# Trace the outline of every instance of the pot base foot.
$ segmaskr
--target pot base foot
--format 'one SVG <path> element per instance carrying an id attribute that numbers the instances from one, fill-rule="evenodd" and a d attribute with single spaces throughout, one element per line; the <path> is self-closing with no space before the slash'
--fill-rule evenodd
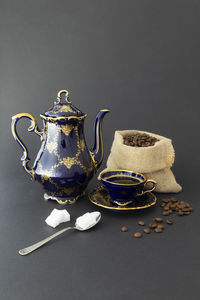
<path id="1" fill-rule="evenodd" d="M 83 192 L 83 193 L 75 197 L 62 197 L 54 196 L 50 195 L 47 193 L 44 194 L 44 199 L 47 200 L 54 200 L 58 202 L 58 203 L 62 205 L 69 204 L 74 204 L 77 200 L 79 198 L 85 195 L 85 192 Z"/>

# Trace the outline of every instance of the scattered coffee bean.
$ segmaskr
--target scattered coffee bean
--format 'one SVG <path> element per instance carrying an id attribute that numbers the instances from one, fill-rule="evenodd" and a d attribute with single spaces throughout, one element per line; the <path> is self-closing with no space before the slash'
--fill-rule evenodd
<path id="1" fill-rule="evenodd" d="M 169 210 L 169 206 L 164 206 L 163 209 L 164 211 L 168 211 Z"/>
<path id="2" fill-rule="evenodd" d="M 158 227 L 157 226 L 157 224 L 155 223 L 151 223 L 150 222 L 149 227 L 154 228 Z"/>
<path id="3" fill-rule="evenodd" d="M 166 222 L 167 224 L 171 225 L 175 222 L 169 219 L 167 219 Z"/>
<path id="4" fill-rule="evenodd" d="M 179 200 L 175 199 L 177 198 L 171 197 L 171 201 L 173 202 L 177 202 Z"/>
<path id="5" fill-rule="evenodd" d="M 175 210 L 176 208 L 176 204 L 171 204 L 170 207 L 170 209 Z"/>
<path id="6" fill-rule="evenodd" d="M 165 203 L 167 203 L 171 200 L 168 198 L 164 198 L 161 200 Z"/>
<path id="7" fill-rule="evenodd" d="M 189 211 L 186 212 L 184 212 L 184 215 L 188 215 L 192 213 Z"/>
<path id="8" fill-rule="evenodd" d="M 151 232 L 150 228 L 144 228 L 143 231 L 147 234 L 151 233 Z"/>
<path id="9" fill-rule="evenodd" d="M 158 227 L 153 230 L 157 233 L 162 233 L 164 231 L 160 228 Z"/>
<path id="10" fill-rule="evenodd" d="M 135 238 L 141 238 L 142 237 L 142 233 L 140 232 L 135 232 L 134 235 Z"/>
<path id="11" fill-rule="evenodd" d="M 187 208 L 183 208 L 182 211 L 184 212 L 188 212 L 190 210 Z"/>
<path id="12" fill-rule="evenodd" d="M 170 212 L 168 211 L 164 211 L 163 210 L 162 215 L 166 216 L 170 215 Z"/>
<path id="13" fill-rule="evenodd" d="M 141 220 L 138 222 L 139 225 L 144 226 L 145 224 L 145 222 Z"/>
<path id="14" fill-rule="evenodd" d="M 128 230 L 129 229 L 125 226 L 122 226 L 121 229 L 122 232 L 127 232 Z"/>
<path id="15" fill-rule="evenodd" d="M 158 224 L 157 228 L 159 228 L 163 230 L 165 228 L 163 224 Z"/>
<path id="16" fill-rule="evenodd" d="M 180 210 L 179 209 L 178 214 L 179 216 L 183 216 L 185 214 Z"/>
<path id="17" fill-rule="evenodd" d="M 154 220 L 155 221 L 159 223 L 163 222 L 163 219 L 159 217 L 155 217 Z"/>

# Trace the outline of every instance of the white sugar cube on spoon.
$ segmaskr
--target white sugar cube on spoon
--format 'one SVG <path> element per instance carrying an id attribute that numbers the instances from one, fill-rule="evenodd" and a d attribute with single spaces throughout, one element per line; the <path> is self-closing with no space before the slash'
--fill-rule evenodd
<path id="1" fill-rule="evenodd" d="M 95 224 L 96 224 L 97 219 L 99 219 L 101 215 L 100 212 L 97 211 L 95 212 L 90 213 L 88 212 L 81 216 L 76 219 L 76 221 L 75 226 L 81 229 L 82 230 L 84 230 L 91 227 Z"/>
<path id="2" fill-rule="evenodd" d="M 64 223 L 65 222 L 70 221 L 70 215 L 67 211 L 66 209 L 61 210 L 55 209 L 51 212 L 51 214 L 46 218 L 45 222 L 50 226 L 54 228 L 58 226 L 60 223 Z"/>

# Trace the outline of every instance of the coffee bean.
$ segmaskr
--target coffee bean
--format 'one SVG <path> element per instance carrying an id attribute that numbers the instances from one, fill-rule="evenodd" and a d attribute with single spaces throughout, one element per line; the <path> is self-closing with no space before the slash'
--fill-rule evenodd
<path id="1" fill-rule="evenodd" d="M 147 234 L 151 233 L 151 230 L 148 228 L 144 228 L 143 231 Z"/>
<path id="2" fill-rule="evenodd" d="M 164 231 L 160 228 L 158 227 L 153 230 L 157 233 L 162 233 Z"/>
<path id="3" fill-rule="evenodd" d="M 189 210 L 189 208 L 183 208 L 182 211 L 184 212 L 188 212 Z"/>
<path id="4" fill-rule="evenodd" d="M 169 219 L 167 219 L 166 222 L 168 225 L 171 225 L 175 222 Z"/>
<path id="5" fill-rule="evenodd" d="M 177 205 L 178 208 L 182 209 L 183 207 L 183 205 L 179 203 Z"/>
<path id="6" fill-rule="evenodd" d="M 184 215 L 188 215 L 192 213 L 189 211 L 186 212 L 184 212 Z"/>
<path id="7" fill-rule="evenodd" d="M 162 215 L 166 216 L 170 215 L 170 212 L 168 211 L 164 211 L 163 210 Z"/>
<path id="8" fill-rule="evenodd" d="M 149 227 L 154 228 L 158 227 L 157 226 L 157 224 L 155 223 L 151 223 L 150 222 Z"/>
<path id="9" fill-rule="evenodd" d="M 171 204 L 170 207 L 170 209 L 175 210 L 176 206 L 176 204 Z"/>
<path id="10" fill-rule="evenodd" d="M 144 226 L 145 225 L 144 221 L 140 220 L 138 223 L 139 225 Z"/>
<path id="11" fill-rule="evenodd" d="M 171 200 L 168 198 L 164 198 L 161 200 L 165 203 L 167 203 Z"/>
<path id="12" fill-rule="evenodd" d="M 178 214 L 179 216 L 183 216 L 185 214 L 180 210 L 179 209 Z"/>
<path id="13" fill-rule="evenodd" d="M 129 229 L 125 226 L 122 226 L 121 229 L 122 232 L 127 232 L 128 230 Z"/>
<path id="14" fill-rule="evenodd" d="M 140 232 L 135 232 L 134 235 L 135 238 L 141 238 L 142 237 L 142 233 Z"/>
<path id="15" fill-rule="evenodd" d="M 176 202 L 179 200 L 175 199 L 177 198 L 171 197 L 171 201 L 175 203 Z"/>
<path id="16" fill-rule="evenodd" d="M 154 220 L 155 221 L 159 223 L 163 222 L 163 219 L 159 217 L 155 217 Z"/>
<path id="17" fill-rule="evenodd" d="M 168 205 L 164 207 L 163 208 L 164 211 L 168 211 L 169 210 L 169 206 Z"/>
<path id="18" fill-rule="evenodd" d="M 172 212 L 176 211 L 176 206 L 175 208 L 171 208 Z"/>
<path id="19" fill-rule="evenodd" d="M 165 228 L 164 225 L 160 224 L 158 224 L 157 228 L 159 228 L 163 230 Z"/>

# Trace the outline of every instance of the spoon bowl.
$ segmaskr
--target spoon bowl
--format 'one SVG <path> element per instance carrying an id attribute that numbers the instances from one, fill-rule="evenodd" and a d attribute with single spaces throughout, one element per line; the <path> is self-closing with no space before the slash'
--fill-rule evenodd
<path id="1" fill-rule="evenodd" d="M 79 224 L 75 223 L 75 225 L 74 229 L 76 229 L 80 231 L 84 231 L 88 230 L 93 227 L 100 221 L 101 217 L 101 214 L 100 211 L 98 215 L 97 215 L 95 220 L 94 223 L 93 223 L 88 226 L 89 227 L 83 228 L 77 225 Z"/>

